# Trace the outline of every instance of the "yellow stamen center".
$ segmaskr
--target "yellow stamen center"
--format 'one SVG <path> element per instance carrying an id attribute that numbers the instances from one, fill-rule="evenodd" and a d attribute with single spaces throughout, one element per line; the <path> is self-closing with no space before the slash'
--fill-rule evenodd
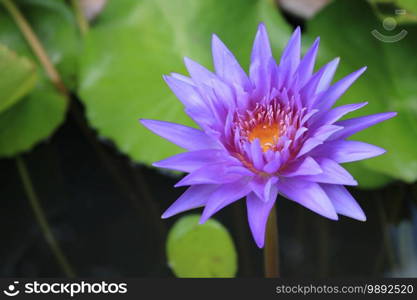
<path id="1" fill-rule="evenodd" d="M 256 126 L 252 128 L 248 136 L 249 141 L 252 142 L 255 138 L 259 139 L 263 152 L 265 152 L 272 148 L 276 143 L 280 136 L 280 129 L 277 123 L 269 124 L 261 123 L 256 125 Z"/>

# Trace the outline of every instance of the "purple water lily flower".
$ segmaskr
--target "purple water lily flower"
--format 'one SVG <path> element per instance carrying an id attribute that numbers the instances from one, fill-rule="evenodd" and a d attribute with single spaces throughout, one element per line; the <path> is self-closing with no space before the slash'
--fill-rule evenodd
<path id="1" fill-rule="evenodd" d="M 155 133 L 189 151 L 155 163 L 154 166 L 190 173 L 174 186 L 191 186 L 165 212 L 162 217 L 166 218 L 184 211 L 204 206 L 201 223 L 226 206 L 246 196 L 248 222 L 258 247 L 263 247 L 267 218 L 279 194 L 304 206 L 325 217 L 336 220 L 340 214 L 362 221 L 366 220 L 365 213 L 343 185 L 357 185 L 357 181 L 339 164 L 365 159 L 383 154 L 385 150 L 373 145 L 346 139 L 355 133 L 394 116 L 393 112 L 383 113 L 339 121 L 341 117 L 366 105 L 367 103 L 350 104 L 332 108 L 336 101 L 367 68 L 363 68 L 330 85 L 340 59 L 334 59 L 313 74 L 314 65 L 319 43 L 318 38 L 304 56 L 300 59 L 300 28 L 295 30 L 283 53 L 279 65 L 273 58 L 265 26 L 260 24 L 254 42 L 248 76 L 230 52 L 217 36 L 213 34 L 212 45 L 215 74 L 192 60 L 184 58 L 190 77 L 174 74 L 163 77 L 185 107 L 185 111 L 202 129 L 196 129 L 177 124 L 153 120 L 141 120 L 142 124 Z"/>

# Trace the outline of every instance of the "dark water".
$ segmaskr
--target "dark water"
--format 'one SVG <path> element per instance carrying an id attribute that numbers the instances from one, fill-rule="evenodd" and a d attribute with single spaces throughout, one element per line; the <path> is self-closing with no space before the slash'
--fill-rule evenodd
<path id="1" fill-rule="evenodd" d="M 161 220 L 160 215 L 181 193 L 183 189 L 174 189 L 173 185 L 178 179 L 163 174 L 159 171 L 131 163 L 128 158 L 122 155 L 108 142 L 99 140 L 94 132 L 87 128 L 85 122 L 76 122 L 72 113 L 65 123 L 50 140 L 38 146 L 23 158 L 28 168 L 35 189 L 56 237 L 78 276 L 89 277 L 103 276 L 154 277 L 169 277 L 173 275 L 167 265 L 165 255 L 165 240 L 167 231 L 177 218 Z M 343 217 L 337 222 L 325 219 L 292 202 L 282 198 L 277 201 L 280 238 L 282 277 L 328 277 L 417 276 L 417 212 L 413 192 L 417 187 L 396 182 L 381 190 L 371 191 L 351 190 L 367 214 L 368 221 L 364 223 Z M 0 251 L 0 276 L 53 277 L 65 276 L 56 261 L 37 224 L 23 188 L 14 159 L 4 159 L 0 161 L 1 174 L 0 227 L 2 239 Z M 243 200 L 220 211 L 215 217 L 229 229 L 236 244 L 239 257 L 239 270 L 237 276 L 252 277 L 262 277 L 262 251 L 256 248 L 250 234 Z"/>

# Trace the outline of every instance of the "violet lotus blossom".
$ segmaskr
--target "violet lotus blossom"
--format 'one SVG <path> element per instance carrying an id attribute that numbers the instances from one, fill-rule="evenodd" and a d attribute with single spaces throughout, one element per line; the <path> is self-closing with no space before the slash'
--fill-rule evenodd
<path id="1" fill-rule="evenodd" d="M 339 164 L 371 158 L 383 154 L 385 149 L 362 142 L 346 139 L 357 132 L 394 116 L 393 111 L 338 121 L 345 115 L 366 106 L 367 102 L 344 105 L 332 108 L 338 99 L 367 68 L 362 68 L 331 85 L 339 60 L 334 59 L 314 73 L 314 66 L 319 44 L 319 37 L 302 58 L 300 57 L 301 35 L 299 27 L 295 30 L 282 54 L 279 64 L 274 60 L 265 26 L 260 24 L 255 38 L 248 76 L 233 55 L 215 34 L 212 39 L 212 50 L 215 73 L 186 57 L 185 61 L 190 77 L 174 73 L 164 77 L 168 85 L 185 107 L 185 111 L 201 129 L 196 129 L 178 124 L 153 120 L 141 120 L 142 124 L 158 135 L 188 151 L 155 163 L 156 167 L 172 169 L 189 173 L 177 183 L 175 187 L 190 186 L 161 216 L 167 218 L 184 211 L 204 206 L 201 218 L 201 223 L 226 206 L 246 196 L 247 215 L 251 231 L 258 247 L 263 248 L 267 218 L 279 194 L 329 219 L 338 220 L 338 214 L 365 221 L 366 217 L 359 205 L 344 186 L 355 186 L 358 182 Z"/>

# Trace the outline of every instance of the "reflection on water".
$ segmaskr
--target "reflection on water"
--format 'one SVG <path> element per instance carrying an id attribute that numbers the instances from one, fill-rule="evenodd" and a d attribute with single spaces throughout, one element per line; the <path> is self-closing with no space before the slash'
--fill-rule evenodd
<path id="1" fill-rule="evenodd" d="M 392 243 L 395 248 L 396 260 L 396 264 L 393 270 L 387 272 L 386 276 L 393 277 L 417 277 L 417 205 L 411 201 L 409 207 L 410 207 L 411 217 L 409 220 L 403 220 L 397 225 L 389 225 L 392 238 Z"/>

